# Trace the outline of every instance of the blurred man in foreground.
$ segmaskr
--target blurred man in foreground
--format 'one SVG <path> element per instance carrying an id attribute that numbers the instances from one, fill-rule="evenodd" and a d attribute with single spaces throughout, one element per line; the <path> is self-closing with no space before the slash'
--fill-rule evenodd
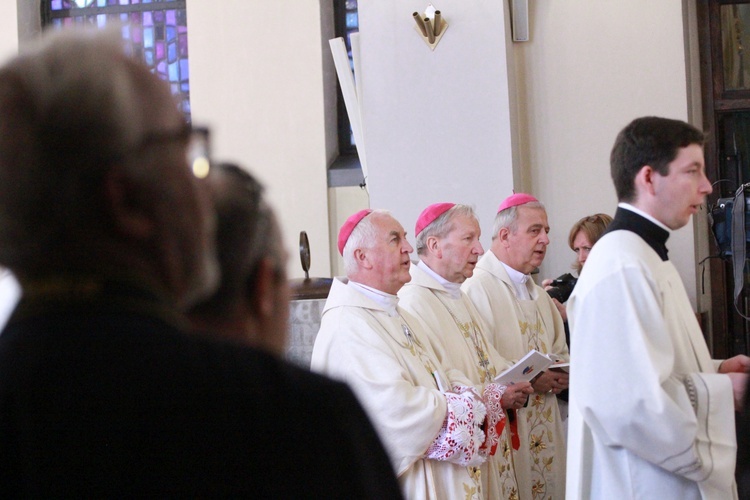
<path id="1" fill-rule="evenodd" d="M 285 268 L 287 257 L 281 238 L 281 232 L 275 215 L 263 196 L 263 186 L 250 174 L 235 164 L 221 163 L 212 168 L 208 181 L 217 217 L 217 251 L 222 277 L 218 290 L 192 306 L 189 314 L 191 321 L 198 330 L 238 343 L 254 346 L 281 357 L 285 347 L 289 310 L 289 291 Z"/>

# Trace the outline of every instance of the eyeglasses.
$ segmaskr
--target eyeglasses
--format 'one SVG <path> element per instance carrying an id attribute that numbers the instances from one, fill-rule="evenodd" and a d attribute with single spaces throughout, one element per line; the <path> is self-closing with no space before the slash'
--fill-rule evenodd
<path id="1" fill-rule="evenodd" d="M 205 178 L 209 175 L 211 167 L 210 144 L 210 130 L 206 127 L 191 127 L 190 141 L 188 151 L 188 162 L 195 177 L 201 179 Z"/>
<path id="2" fill-rule="evenodd" d="M 200 179 L 206 178 L 209 175 L 211 167 L 210 144 L 210 131 L 208 127 L 193 126 L 186 124 L 177 130 L 171 131 L 163 131 L 146 133 L 135 150 L 140 152 L 154 145 L 176 141 L 185 141 L 188 143 L 187 154 L 187 161 L 194 176 Z"/>

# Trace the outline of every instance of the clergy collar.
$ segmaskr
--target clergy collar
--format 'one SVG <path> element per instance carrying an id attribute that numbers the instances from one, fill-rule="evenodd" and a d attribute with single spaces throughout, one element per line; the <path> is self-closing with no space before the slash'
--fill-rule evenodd
<path id="1" fill-rule="evenodd" d="M 522 273 L 509 266 L 503 262 L 499 261 L 505 269 L 513 285 L 516 296 L 520 299 L 528 300 L 532 298 L 527 286 L 527 282 L 531 279 L 530 275 Z"/>
<path id="2" fill-rule="evenodd" d="M 504 263 L 505 262 L 499 261 L 504 267 L 510 278 L 514 283 L 521 285 L 525 285 L 530 278 L 530 275 L 522 273 L 518 271 Z"/>
<path id="3" fill-rule="evenodd" d="M 634 206 L 628 203 L 624 202 L 617 203 L 619 207 L 625 208 L 643 217 L 652 222 L 663 229 L 669 232 L 669 228 L 664 224 L 649 214 Z"/>
<path id="4" fill-rule="evenodd" d="M 421 260 L 420 260 L 417 266 L 434 279 L 442 286 L 452 299 L 459 299 L 461 295 L 460 289 L 461 287 L 461 283 L 454 283 L 447 280 L 438 274 L 434 271 L 426 264 Z"/>
<path id="5" fill-rule="evenodd" d="M 389 316 L 394 317 L 398 315 L 396 308 L 398 303 L 398 297 L 357 282 L 349 280 L 348 284 L 358 291 L 372 300 L 382 307 L 387 312 Z"/>
<path id="6" fill-rule="evenodd" d="M 661 223 L 648 214 L 627 203 L 619 203 L 613 222 L 608 227 L 605 233 L 607 233 L 618 230 L 627 230 L 633 232 L 642 238 L 659 256 L 664 261 L 668 261 L 668 250 L 666 246 L 666 242 L 670 235 L 670 231 Z"/>

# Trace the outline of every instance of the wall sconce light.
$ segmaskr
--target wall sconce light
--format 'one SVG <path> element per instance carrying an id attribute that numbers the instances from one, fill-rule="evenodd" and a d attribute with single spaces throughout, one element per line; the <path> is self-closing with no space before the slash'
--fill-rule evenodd
<path id="1" fill-rule="evenodd" d="M 524 42 L 529 41 L 529 21 L 528 0 L 511 0 L 511 18 L 512 40 L 515 42 Z"/>
<path id="2" fill-rule="evenodd" d="M 423 14 L 416 12 L 412 14 L 416 24 L 415 29 L 425 42 L 433 51 L 448 28 L 448 24 L 443 18 L 440 10 L 437 10 L 430 4 Z"/>

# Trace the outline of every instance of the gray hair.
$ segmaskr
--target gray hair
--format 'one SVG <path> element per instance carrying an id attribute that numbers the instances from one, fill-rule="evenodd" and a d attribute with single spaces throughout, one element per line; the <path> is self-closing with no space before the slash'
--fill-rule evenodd
<path id="1" fill-rule="evenodd" d="M 217 217 L 217 251 L 222 277 L 218 290 L 210 297 L 194 306 L 192 313 L 212 317 L 221 317 L 229 314 L 236 300 L 253 291 L 257 285 L 257 270 L 261 260 L 268 259 L 272 262 L 276 281 L 285 280 L 285 263 L 280 230 L 276 217 L 263 196 L 264 188 L 256 178 L 238 165 L 230 163 L 221 163 L 215 166 L 215 188 L 211 190 Z"/>
<path id="2" fill-rule="evenodd" d="M 521 207 L 540 209 L 545 209 L 544 205 L 540 202 L 536 201 L 532 201 L 524 204 L 508 208 L 498 213 L 494 219 L 492 239 L 494 241 L 497 237 L 500 230 L 507 227 L 513 234 L 517 231 L 518 208 Z"/>
<path id="3" fill-rule="evenodd" d="M 98 30 L 89 28 L 62 30 L 45 35 L 37 47 L 11 60 L 0 69 L 0 262 L 12 269 L 33 269 L 47 262 L 63 248 L 75 248 L 96 244 L 95 231 L 105 227 L 107 215 L 103 209 L 102 180 L 115 161 L 119 161 L 127 175 L 157 182 L 161 179 L 152 162 L 127 157 L 142 139 L 151 119 L 143 99 L 144 94 L 160 89 L 156 95 L 171 96 L 167 85 L 149 72 L 145 66 L 126 55 L 118 30 Z"/>
<path id="4" fill-rule="evenodd" d="M 427 238 L 434 236 L 439 238 L 443 238 L 452 231 L 454 227 L 453 222 L 454 217 L 459 216 L 463 216 L 470 217 L 476 220 L 477 218 L 474 208 L 468 205 L 457 204 L 442 214 L 425 228 L 416 237 L 416 248 L 418 256 L 426 252 L 426 246 Z"/>
<path id="5" fill-rule="evenodd" d="M 348 275 L 355 273 L 358 269 L 358 265 L 354 255 L 355 249 L 371 248 L 377 236 L 373 215 L 390 215 L 389 210 L 380 209 L 376 209 L 363 218 L 355 227 L 351 233 L 345 245 L 342 253 L 345 273 Z"/>

